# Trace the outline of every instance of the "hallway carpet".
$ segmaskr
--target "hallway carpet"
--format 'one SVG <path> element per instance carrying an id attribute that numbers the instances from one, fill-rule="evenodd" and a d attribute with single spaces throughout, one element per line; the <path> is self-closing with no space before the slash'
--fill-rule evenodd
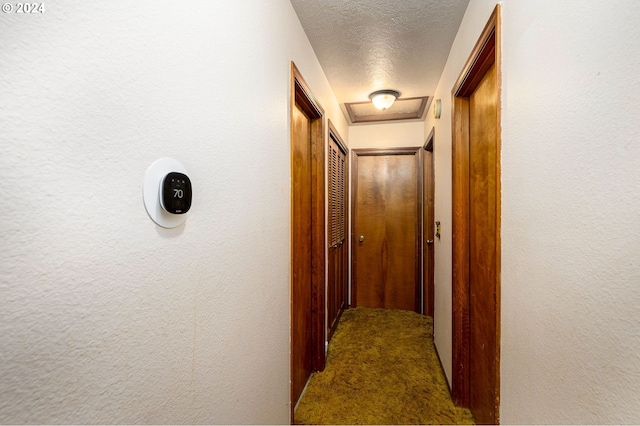
<path id="1" fill-rule="evenodd" d="M 324 371 L 313 375 L 297 407 L 294 418 L 296 424 L 473 424 L 473 418 L 468 410 L 454 407 L 432 341 L 432 319 L 410 311 L 366 308 L 354 308 L 345 311 L 329 346 L 327 364 Z"/>

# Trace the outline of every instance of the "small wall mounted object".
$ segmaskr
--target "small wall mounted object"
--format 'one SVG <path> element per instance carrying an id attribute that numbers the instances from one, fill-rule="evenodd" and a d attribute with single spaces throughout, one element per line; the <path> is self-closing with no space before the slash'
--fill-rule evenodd
<path id="1" fill-rule="evenodd" d="M 436 119 L 440 119 L 441 115 L 442 108 L 442 104 L 441 99 L 437 99 L 434 103 L 434 116 Z"/>
<path id="2" fill-rule="evenodd" d="M 178 161 L 168 158 L 162 158 L 153 163 L 146 171 L 143 189 L 143 199 L 146 211 L 151 219 L 160 226 L 166 228 L 174 228 L 184 223 L 192 203 L 192 186 L 186 170 Z"/>
<path id="3" fill-rule="evenodd" d="M 161 186 L 161 194 L 160 199 L 162 208 L 166 211 L 173 214 L 184 214 L 190 209 L 191 203 L 192 192 L 190 179 L 186 174 L 177 172 L 169 172 L 163 179 Z"/>

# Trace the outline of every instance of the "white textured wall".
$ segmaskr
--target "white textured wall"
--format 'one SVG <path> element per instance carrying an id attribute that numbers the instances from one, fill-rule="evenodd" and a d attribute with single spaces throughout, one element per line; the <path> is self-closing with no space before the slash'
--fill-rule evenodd
<path id="1" fill-rule="evenodd" d="M 381 148 L 404 147 L 423 146 L 425 141 L 424 126 L 423 122 L 406 122 L 379 124 L 359 125 L 349 127 L 349 149 L 372 148 Z"/>
<path id="2" fill-rule="evenodd" d="M 47 2 L 43 15 L 2 14 L 0 26 L 0 172 L 3 198 L 0 215 L 0 423 L 285 423 L 289 421 L 289 289 L 290 165 L 288 108 L 290 61 L 294 59 L 329 116 L 346 138 L 347 126 L 289 1 L 141 2 Z M 173 230 L 160 229 L 147 217 L 142 200 L 142 183 L 147 166 L 160 157 L 174 157 L 188 169 L 194 188 L 194 204 L 185 225 Z"/>
<path id="3" fill-rule="evenodd" d="M 526 2 L 506 0 L 503 6 L 502 214 L 501 421 L 506 424 L 539 423 L 638 423 L 640 419 L 640 331 L 640 267 L 635 259 L 640 251 L 640 174 L 639 115 L 640 65 L 640 3 L 631 0 L 607 2 L 553 1 Z M 425 125 L 426 133 L 435 125 L 436 185 L 436 220 L 442 220 L 443 238 L 436 245 L 436 293 L 435 340 L 447 374 L 451 378 L 451 89 L 496 2 L 471 0 L 435 95 L 443 101 L 442 119 L 435 121 L 430 110 Z"/>
<path id="4" fill-rule="evenodd" d="M 578 0 L 522 2 L 508 0 L 503 7 L 504 84 L 502 170 L 502 353 L 501 384 L 502 422 L 507 423 L 640 423 L 640 400 L 640 194 L 640 2 L 628 0 L 582 2 Z"/>
<path id="5" fill-rule="evenodd" d="M 434 99 L 442 99 L 442 111 L 441 118 L 436 120 L 433 113 L 433 101 L 425 121 L 425 135 L 429 135 L 430 131 L 434 128 L 435 186 L 435 220 L 441 222 L 441 239 L 435 238 L 434 334 L 434 341 L 442 361 L 446 376 L 451 384 L 452 370 L 452 204 L 451 198 L 452 184 L 452 151 L 451 92 L 456 81 L 474 46 L 496 5 L 496 0 L 471 0 L 451 49 L 450 54 L 435 92 Z"/>

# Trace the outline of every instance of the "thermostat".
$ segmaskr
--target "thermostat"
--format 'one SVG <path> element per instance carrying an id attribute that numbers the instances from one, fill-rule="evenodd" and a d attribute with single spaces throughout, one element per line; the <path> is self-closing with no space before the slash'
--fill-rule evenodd
<path id="1" fill-rule="evenodd" d="M 160 196 L 161 206 L 168 212 L 174 214 L 184 214 L 191 208 L 191 202 L 192 192 L 190 179 L 186 174 L 177 172 L 169 172 L 164 178 L 161 187 L 161 192 Z"/>
<path id="2" fill-rule="evenodd" d="M 168 158 L 164 158 L 156 161 L 148 168 L 145 177 L 143 191 L 143 199 L 146 211 L 151 219 L 157 224 L 165 228 L 174 228 L 182 224 L 186 220 L 187 214 L 192 205 L 192 184 L 185 168 L 178 161 Z"/>

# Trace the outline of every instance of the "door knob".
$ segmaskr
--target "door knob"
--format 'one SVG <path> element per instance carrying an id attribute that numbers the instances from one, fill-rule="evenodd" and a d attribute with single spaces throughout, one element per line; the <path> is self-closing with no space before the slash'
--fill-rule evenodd
<path id="1" fill-rule="evenodd" d="M 426 243 L 428 245 L 432 245 L 434 242 L 434 240 L 427 240 Z"/>
<path id="2" fill-rule="evenodd" d="M 362 242 L 364 241 L 364 236 L 361 235 L 359 238 L 359 241 Z"/>

